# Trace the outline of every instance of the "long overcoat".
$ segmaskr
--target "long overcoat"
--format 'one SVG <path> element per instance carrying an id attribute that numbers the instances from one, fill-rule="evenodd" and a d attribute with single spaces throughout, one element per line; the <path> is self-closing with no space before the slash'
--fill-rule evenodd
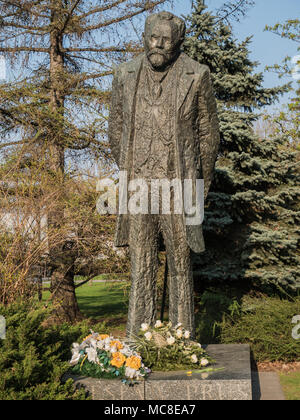
<path id="1" fill-rule="evenodd" d="M 185 54 L 181 52 L 175 64 L 177 77 L 176 90 L 176 110 L 174 114 L 175 124 L 175 165 L 177 178 L 182 180 L 187 179 L 204 179 L 204 200 L 207 196 L 213 176 L 215 163 L 219 148 L 220 138 L 216 102 L 213 90 L 209 68 L 191 59 Z M 112 95 L 109 119 L 109 142 L 113 156 L 120 170 L 130 172 L 133 164 L 133 144 L 136 94 L 142 66 L 146 54 L 142 54 L 133 60 L 118 67 L 115 71 L 112 90 Z M 183 213 L 184 234 L 191 249 L 197 253 L 203 252 L 205 248 L 202 229 L 202 225 L 190 225 L 185 222 L 186 217 Z M 115 246 L 127 246 L 129 237 L 129 215 L 119 214 L 117 224 Z"/>

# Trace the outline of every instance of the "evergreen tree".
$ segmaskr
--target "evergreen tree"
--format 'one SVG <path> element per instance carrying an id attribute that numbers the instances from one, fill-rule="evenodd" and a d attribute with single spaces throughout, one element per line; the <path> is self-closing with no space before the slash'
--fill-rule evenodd
<path id="1" fill-rule="evenodd" d="M 192 15 L 187 18 L 190 28 L 189 36 L 184 45 L 185 51 L 190 57 L 210 67 L 217 99 L 221 133 L 221 145 L 214 179 L 205 210 L 204 231 L 207 251 L 195 258 L 195 272 L 199 289 L 210 284 L 225 286 L 229 283 L 238 282 L 239 286 L 255 286 L 266 289 L 274 286 L 295 289 L 300 286 L 299 224 L 300 218 L 300 202 L 299 175 L 296 164 L 297 153 L 283 147 L 284 139 L 261 140 L 254 134 L 252 126 L 258 116 L 256 111 L 275 102 L 281 93 L 287 91 L 287 86 L 265 89 L 263 85 L 263 75 L 255 72 L 256 63 L 249 58 L 249 46 L 251 37 L 240 43 L 234 39 L 231 28 L 207 11 L 200 1 L 196 3 Z"/>

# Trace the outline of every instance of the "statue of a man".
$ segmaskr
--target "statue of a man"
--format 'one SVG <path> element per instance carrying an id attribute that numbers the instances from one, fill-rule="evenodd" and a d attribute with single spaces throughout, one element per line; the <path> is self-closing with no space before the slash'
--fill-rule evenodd
<path id="1" fill-rule="evenodd" d="M 183 20 L 166 11 L 151 15 L 147 18 L 143 35 L 145 52 L 132 61 L 118 66 L 114 76 L 109 123 L 109 139 L 112 153 L 121 172 L 126 172 L 128 180 L 143 179 L 150 185 L 151 180 L 170 180 L 178 179 L 183 184 L 186 179 L 194 181 L 204 179 L 203 195 L 205 200 L 211 183 L 220 140 L 215 98 L 213 92 L 209 68 L 191 59 L 180 50 L 185 37 L 186 26 Z M 194 315 L 193 279 L 191 261 L 191 251 L 198 253 L 205 251 L 201 222 L 197 224 L 186 224 L 186 213 L 153 214 L 149 210 L 149 214 L 119 214 L 116 235 L 116 246 L 129 246 L 130 250 L 132 283 L 130 297 L 127 330 L 127 337 L 134 336 L 139 330 L 142 323 L 153 324 L 156 318 L 156 279 L 158 267 L 158 255 L 160 239 L 164 241 L 169 271 L 169 319 L 173 325 L 180 323 L 194 335 L 195 330 Z"/>

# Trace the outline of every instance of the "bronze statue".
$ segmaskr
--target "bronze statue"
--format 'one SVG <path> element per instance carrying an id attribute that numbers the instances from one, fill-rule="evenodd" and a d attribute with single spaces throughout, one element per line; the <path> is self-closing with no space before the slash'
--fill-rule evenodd
<path id="1" fill-rule="evenodd" d="M 204 179 L 204 199 L 206 198 L 211 183 L 220 140 L 215 98 L 213 92 L 209 68 L 191 59 L 180 50 L 185 37 L 186 28 L 183 20 L 167 12 L 150 15 L 147 19 L 143 36 L 145 52 L 130 62 L 120 65 L 115 72 L 109 121 L 109 140 L 112 152 L 120 171 L 126 171 L 129 180 L 141 178 L 149 182 L 153 179 L 178 179 L 182 182 L 186 179 Z M 127 330 L 127 336 L 134 336 L 139 330 L 141 323 L 153 324 L 156 318 L 156 280 L 158 265 L 159 240 L 163 238 L 167 257 L 169 272 L 169 319 L 173 325 L 180 323 L 194 335 L 195 330 L 194 313 L 193 282 L 191 260 L 191 250 L 199 254 L 205 250 L 201 224 L 193 225 L 186 224 L 186 214 L 169 214 L 119 214 L 116 235 L 116 246 L 130 246 L 132 287 L 130 297 Z"/>

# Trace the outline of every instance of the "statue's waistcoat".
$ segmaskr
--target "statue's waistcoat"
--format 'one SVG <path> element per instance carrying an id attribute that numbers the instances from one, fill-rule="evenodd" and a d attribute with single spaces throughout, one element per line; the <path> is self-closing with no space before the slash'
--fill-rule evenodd
<path id="1" fill-rule="evenodd" d="M 173 67 L 164 73 L 156 75 L 144 61 L 141 72 L 140 79 L 138 84 L 135 111 L 135 123 L 133 141 L 133 165 L 132 177 L 139 177 L 147 180 L 161 178 L 167 178 L 171 179 L 175 177 L 175 131 L 176 95 L 176 67 Z"/>

